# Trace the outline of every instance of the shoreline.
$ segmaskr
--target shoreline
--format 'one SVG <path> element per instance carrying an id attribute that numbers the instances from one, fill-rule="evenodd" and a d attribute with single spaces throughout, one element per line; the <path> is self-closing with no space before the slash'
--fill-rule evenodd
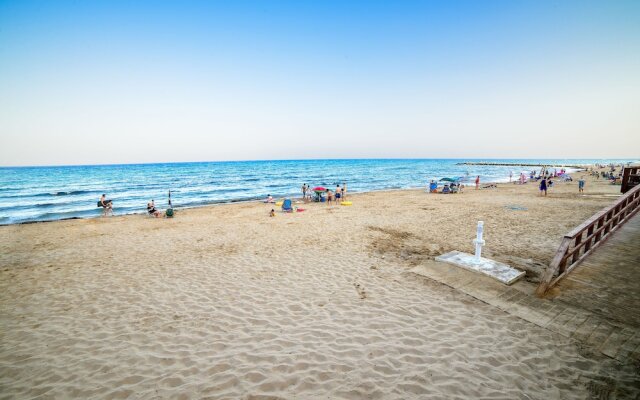
<path id="1" fill-rule="evenodd" d="M 264 203 L 259 197 L 258 199 L 215 201 L 200 205 L 188 206 L 175 206 L 172 208 L 176 211 L 192 209 L 196 209 L 226 205 L 249 203 Z M 26 221 L 11 223 L 0 223 L 0 227 L 19 225 L 25 225 L 75 220 L 90 220 L 104 218 L 101 214 L 87 217 L 71 217 L 58 219 Z M 399 188 L 390 188 L 374 189 L 363 191 L 351 192 L 351 195 L 361 194 L 382 192 L 405 191 L 420 190 L 428 188 L 428 182 L 423 186 Z M 515 178 L 509 183 L 509 176 L 484 182 L 483 184 L 494 184 L 498 185 L 511 184 L 516 181 Z M 139 215 L 146 215 L 145 211 L 120 214 L 116 214 L 111 217 L 121 217 Z M 295 201 L 300 199 L 298 194 L 290 196 L 283 196 L 273 197 L 276 199 L 290 198 Z M 580 172 L 589 167 L 593 167 L 593 165 L 588 165 L 585 167 L 575 168 L 579 170 L 566 173 L 572 175 Z M 465 183 L 465 190 L 473 189 L 474 182 Z M 567 168 L 574 168 L 568 165 Z"/>
<path id="2" fill-rule="evenodd" d="M 108 193 L 116 205 L 117 214 L 134 214 L 146 211 L 146 201 L 156 198 L 162 207 L 166 205 L 166 194 L 169 189 L 175 194 L 174 203 L 182 208 L 221 203 L 230 203 L 264 199 L 268 193 L 278 197 L 297 195 L 303 181 L 331 188 L 337 183 L 348 182 L 352 193 L 401 188 L 418 188 L 426 186 L 431 179 L 439 180 L 444 177 L 461 177 L 470 186 L 477 174 L 485 182 L 507 182 L 510 171 L 516 175 L 531 168 L 480 166 L 476 167 L 455 165 L 457 161 L 469 161 L 473 160 L 357 160 L 351 161 L 333 160 L 329 163 L 310 162 L 272 162 L 267 166 L 250 163 L 240 163 L 236 166 L 195 163 L 158 166 L 136 165 L 121 167 L 106 166 L 104 171 L 92 165 L 76 171 L 57 170 L 27 171 L 0 174 L 4 184 L 0 185 L 0 226 L 26 222 L 61 220 L 72 218 L 94 218 L 101 214 L 93 205 L 101 193 Z M 594 163 L 598 161 L 585 159 L 571 163 Z M 542 164 L 550 162 L 543 160 L 530 160 Z M 528 160 L 516 160 L 524 164 Z"/>
<path id="3" fill-rule="evenodd" d="M 145 211 L 137 212 L 121 214 L 117 214 L 107 217 L 100 215 L 89 217 L 72 217 L 59 219 L 49 220 L 26 221 L 6 224 L 0 224 L 0 229 L 1 227 L 49 223 L 53 223 L 62 221 L 79 220 L 92 220 L 104 218 L 131 217 L 140 215 L 147 216 Z M 223 206 L 228 206 L 236 204 L 275 204 L 273 203 L 266 203 L 262 200 L 258 199 L 252 199 L 250 200 L 241 200 L 219 201 L 200 205 L 188 206 L 179 206 L 173 207 L 174 211 L 178 211 L 200 209 L 204 209 Z M 352 192 L 349 196 L 361 195 L 361 194 L 398 191 L 396 192 L 421 190 L 421 188 L 417 187 L 415 188 L 376 189 L 366 191 Z M 289 198 L 294 202 L 301 201 L 303 200 L 299 197 L 295 196 L 279 196 L 274 198 L 274 200 Z M 165 210 L 168 208 L 164 208 L 161 210 Z"/>

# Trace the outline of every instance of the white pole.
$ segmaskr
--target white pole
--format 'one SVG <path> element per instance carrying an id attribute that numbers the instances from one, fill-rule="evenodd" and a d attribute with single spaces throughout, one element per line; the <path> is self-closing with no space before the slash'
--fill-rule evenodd
<path id="1" fill-rule="evenodd" d="M 477 238 L 472 242 L 474 243 L 476 247 L 475 252 L 475 257 L 478 262 L 479 260 L 480 262 L 482 246 L 486 243 L 483 239 L 483 221 L 478 221 L 477 230 Z"/>

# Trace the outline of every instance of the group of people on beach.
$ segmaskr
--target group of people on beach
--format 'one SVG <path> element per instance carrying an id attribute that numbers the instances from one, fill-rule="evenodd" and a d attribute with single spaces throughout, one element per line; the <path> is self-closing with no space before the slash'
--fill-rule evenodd
<path id="1" fill-rule="evenodd" d="M 600 164 L 596 164 L 595 167 L 590 167 L 588 170 L 591 176 L 595 177 L 597 179 L 605 179 L 609 180 L 611 184 L 621 184 L 623 175 L 624 164 L 610 164 L 606 165 Z M 598 171 L 601 169 L 606 169 L 603 171 Z"/>
<path id="2" fill-rule="evenodd" d="M 436 193 L 447 194 L 462 193 L 464 189 L 464 184 L 457 182 L 445 183 L 442 189 L 438 189 L 438 184 L 435 180 L 431 180 L 429 184 L 429 193 Z"/>
<path id="3" fill-rule="evenodd" d="M 532 171 L 532 179 L 540 180 L 539 187 L 540 196 L 547 196 L 548 190 L 554 187 L 554 181 L 553 179 L 557 178 L 561 179 L 566 182 L 573 182 L 573 178 L 567 174 L 566 170 L 562 168 L 559 173 L 554 169 L 553 173 L 549 170 L 543 169 L 539 176 L 535 177 L 536 171 Z M 578 192 L 583 194 L 586 182 L 583 175 L 578 181 Z"/>
<path id="4" fill-rule="evenodd" d="M 113 201 L 109 199 L 106 199 L 106 194 L 103 194 L 98 202 L 98 207 L 102 207 L 103 211 L 103 216 L 113 215 Z M 155 204 L 153 199 L 147 203 L 147 207 L 146 207 L 148 215 L 158 218 L 164 216 L 172 216 L 167 212 L 163 213 L 156 208 Z"/>
<path id="5" fill-rule="evenodd" d="M 305 182 L 301 187 L 302 197 L 301 199 L 305 204 L 313 201 L 318 202 L 324 202 L 328 205 L 336 204 L 346 201 L 347 187 L 346 181 L 341 184 L 343 185 L 337 184 L 335 190 L 322 187 L 317 187 L 313 189 Z M 290 206 L 291 200 L 286 198 L 281 200 L 283 211 L 293 212 L 294 210 L 299 212 L 305 210 L 298 207 Z M 263 202 L 269 204 L 278 204 L 270 193 Z M 268 216 L 275 217 L 275 209 L 271 209 Z"/>
<path id="6" fill-rule="evenodd" d="M 311 187 L 304 182 L 301 188 L 302 194 L 302 198 L 304 202 L 316 201 L 321 202 L 326 202 L 327 205 L 336 204 L 346 200 L 347 188 L 346 181 L 341 184 L 343 185 L 337 184 L 335 190 L 332 190 L 328 188 L 323 188 L 325 192 L 316 191 L 311 189 Z M 313 198 L 315 193 L 315 199 Z M 326 194 L 326 198 L 324 197 Z"/>
<path id="7" fill-rule="evenodd" d="M 547 196 L 548 190 L 554 187 L 555 179 L 559 179 L 565 182 L 573 182 L 572 178 L 567 172 L 565 168 L 558 169 L 554 168 L 553 170 L 543 166 L 538 174 L 537 170 L 530 171 L 529 176 L 530 180 L 539 182 L 538 186 L 539 190 L 540 196 Z M 451 186 L 456 184 L 447 185 L 441 190 L 438 189 L 438 185 L 435 180 L 431 180 L 429 187 L 429 193 L 454 193 L 457 191 L 451 190 Z M 509 181 L 515 184 L 525 184 L 528 180 L 524 170 L 521 172 L 517 181 L 513 181 L 513 171 L 509 172 Z M 481 182 L 479 174 L 474 181 L 476 190 L 491 188 L 497 188 L 497 185 L 492 183 L 481 187 Z M 578 181 L 578 189 L 579 193 L 584 193 L 586 182 L 583 175 Z M 613 172 L 602 172 L 602 176 L 608 177 L 613 176 Z M 612 166 L 612 171 L 616 171 Z M 459 185 L 461 189 L 464 185 Z"/>

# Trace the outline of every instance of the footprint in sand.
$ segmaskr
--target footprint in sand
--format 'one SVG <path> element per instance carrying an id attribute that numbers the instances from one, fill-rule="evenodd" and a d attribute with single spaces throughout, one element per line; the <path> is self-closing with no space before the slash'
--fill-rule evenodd
<path id="1" fill-rule="evenodd" d="M 367 296 L 366 292 L 363 286 L 356 282 L 355 284 L 354 282 L 354 286 L 359 295 L 361 299 L 365 299 Z"/>

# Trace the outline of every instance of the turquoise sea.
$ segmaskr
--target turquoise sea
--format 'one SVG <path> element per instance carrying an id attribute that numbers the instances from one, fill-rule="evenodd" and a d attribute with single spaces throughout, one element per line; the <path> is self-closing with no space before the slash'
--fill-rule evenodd
<path id="1" fill-rule="evenodd" d="M 75 218 L 97 217 L 102 213 L 96 204 L 102 192 L 114 202 L 115 215 L 138 213 L 144 213 L 147 202 L 154 199 L 159 208 L 166 208 L 168 190 L 172 192 L 172 204 L 177 208 L 201 206 L 209 204 L 256 200 L 265 198 L 269 194 L 275 197 L 299 195 L 302 184 L 331 187 L 347 182 L 349 192 L 360 192 L 377 190 L 425 187 L 431 179 L 446 177 L 462 177 L 470 183 L 479 174 L 482 182 L 496 182 L 507 181 L 511 170 L 517 177 L 521 171 L 531 171 L 535 167 L 466 166 L 457 163 L 479 161 L 512 163 L 516 162 L 567 165 L 601 163 L 624 163 L 636 160 L 602 160 L 598 159 L 558 160 L 424 159 L 356 159 L 352 160 L 298 160 L 176 163 L 38 167 L 0 167 L 0 224 L 7 224 Z"/>

